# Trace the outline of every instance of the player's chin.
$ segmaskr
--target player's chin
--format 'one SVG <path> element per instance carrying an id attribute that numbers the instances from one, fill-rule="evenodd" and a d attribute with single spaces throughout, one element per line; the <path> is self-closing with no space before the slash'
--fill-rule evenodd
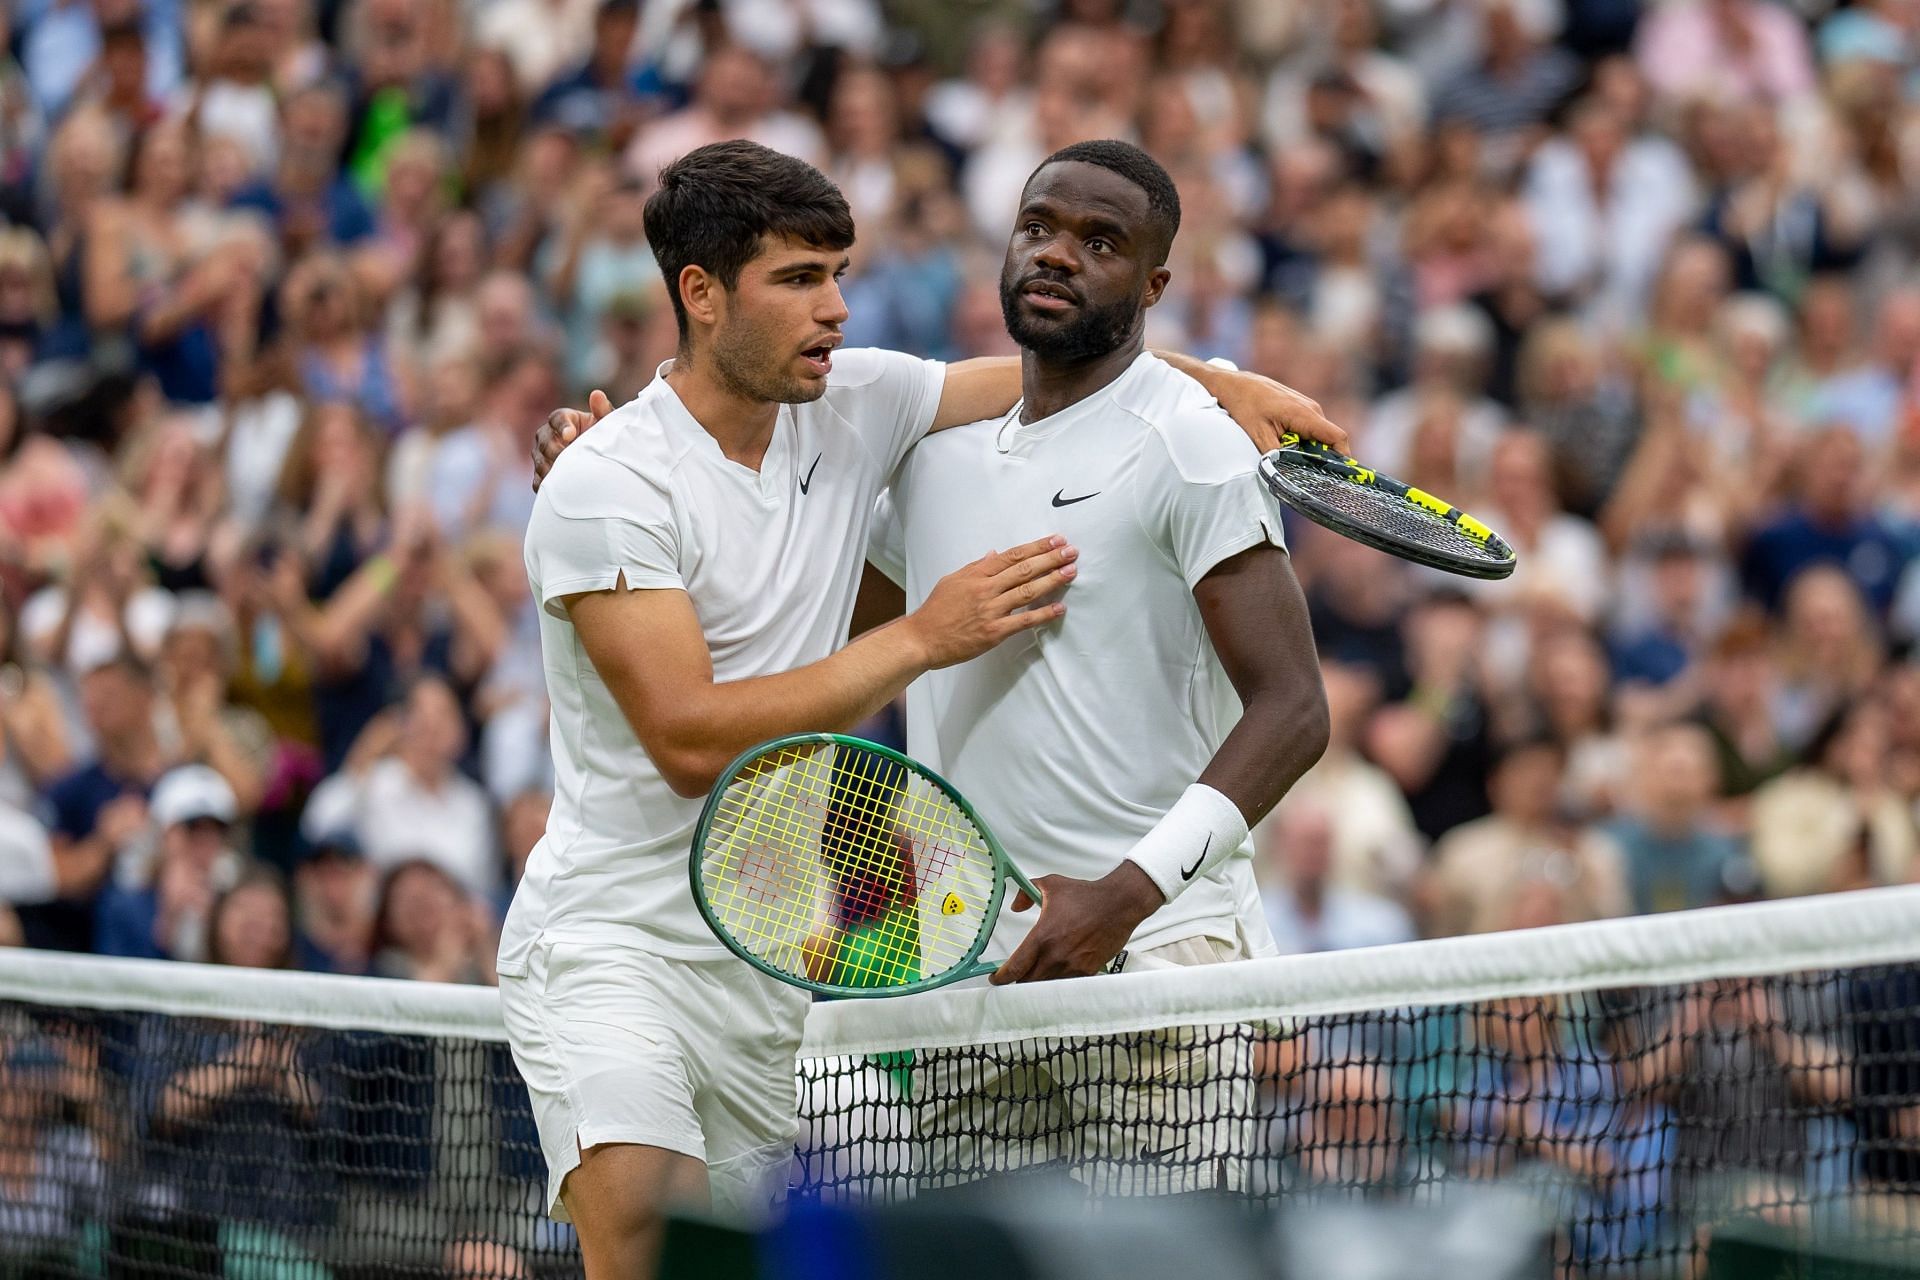
<path id="1" fill-rule="evenodd" d="M 784 381 L 782 393 L 773 398 L 786 403 L 807 403 L 820 399 L 827 389 L 829 369 L 819 362 L 802 356 L 795 361 Z"/>

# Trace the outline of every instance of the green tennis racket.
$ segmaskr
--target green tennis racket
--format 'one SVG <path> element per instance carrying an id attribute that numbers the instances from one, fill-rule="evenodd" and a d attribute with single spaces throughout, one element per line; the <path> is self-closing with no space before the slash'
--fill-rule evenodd
<path id="1" fill-rule="evenodd" d="M 1259 466 L 1260 476 L 1273 495 L 1304 516 L 1351 539 L 1402 558 L 1448 572 L 1479 579 L 1504 579 L 1512 573 L 1517 561 L 1512 547 L 1483 522 L 1427 492 L 1370 469 L 1323 444 L 1288 434 L 1279 448 L 1265 455 Z"/>
<path id="2" fill-rule="evenodd" d="M 919 763 L 884 746 L 843 735 L 818 733 L 782 737 L 751 749 L 728 766 L 709 795 L 692 842 L 690 873 L 694 898 L 707 923 L 730 950 L 772 977 L 813 991 L 844 996 L 896 995 L 926 990 L 990 972 L 997 966 L 979 961 L 1001 910 L 1009 879 L 1038 903 L 1041 895 L 1010 861 L 977 815 L 951 785 Z"/>

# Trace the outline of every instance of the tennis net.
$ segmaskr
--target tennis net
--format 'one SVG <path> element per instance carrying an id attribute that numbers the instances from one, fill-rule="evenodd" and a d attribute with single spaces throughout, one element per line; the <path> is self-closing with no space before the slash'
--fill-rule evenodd
<path id="1" fill-rule="evenodd" d="M 1044 1178 L 1104 1198 L 1205 1191 L 1283 1207 L 1358 1201 L 1432 1203 L 1460 1185 L 1495 1180 L 1525 1186 L 1551 1221 L 1562 1271 L 1582 1275 L 1685 1275 L 1723 1224 L 1759 1219 L 1813 1233 L 1870 1230 L 1920 1237 L 1920 886 L 1353 952 L 815 1007 L 803 1047 L 794 1195 L 828 1202 L 896 1201 L 990 1178 Z M 541 1157 L 490 990 L 0 952 L 0 1276 L 545 1276 L 575 1269 L 571 1234 L 543 1218 Z"/>

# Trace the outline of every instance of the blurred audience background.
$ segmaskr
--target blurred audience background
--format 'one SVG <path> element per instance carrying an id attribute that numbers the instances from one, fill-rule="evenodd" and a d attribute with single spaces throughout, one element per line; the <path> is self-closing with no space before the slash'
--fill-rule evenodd
<path id="1" fill-rule="evenodd" d="M 622 402 L 673 352 L 674 324 L 639 216 L 659 166 L 698 144 L 742 135 L 810 159 L 842 185 L 858 217 L 846 338 L 948 360 L 1009 351 L 993 285 L 1016 192 L 1049 150 L 1091 136 L 1137 139 L 1175 173 L 1187 214 L 1149 340 L 1273 375 L 1320 399 L 1366 459 L 1486 515 L 1520 550 L 1511 582 L 1463 585 L 1299 525 L 1290 532 L 1335 710 L 1332 749 L 1257 835 L 1269 913 L 1287 949 L 1331 948 L 1906 881 L 1914 877 L 1920 746 L 1920 8 L 1905 0 L 621 0 L 16 0 L 0 25 L 0 940 L 73 950 L 485 983 L 501 911 L 547 811 L 546 700 L 518 545 L 530 505 L 528 440 L 549 409 L 600 387 Z"/>

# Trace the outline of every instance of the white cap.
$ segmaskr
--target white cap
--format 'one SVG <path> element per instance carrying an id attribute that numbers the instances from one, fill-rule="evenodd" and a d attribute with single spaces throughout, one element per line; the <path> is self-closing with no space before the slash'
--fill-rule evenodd
<path id="1" fill-rule="evenodd" d="M 150 815 L 160 830 L 201 818 L 211 818 L 231 824 L 237 816 L 237 799 L 225 778 L 209 766 L 196 764 L 179 767 L 162 776 L 154 790 L 149 805 Z"/>

